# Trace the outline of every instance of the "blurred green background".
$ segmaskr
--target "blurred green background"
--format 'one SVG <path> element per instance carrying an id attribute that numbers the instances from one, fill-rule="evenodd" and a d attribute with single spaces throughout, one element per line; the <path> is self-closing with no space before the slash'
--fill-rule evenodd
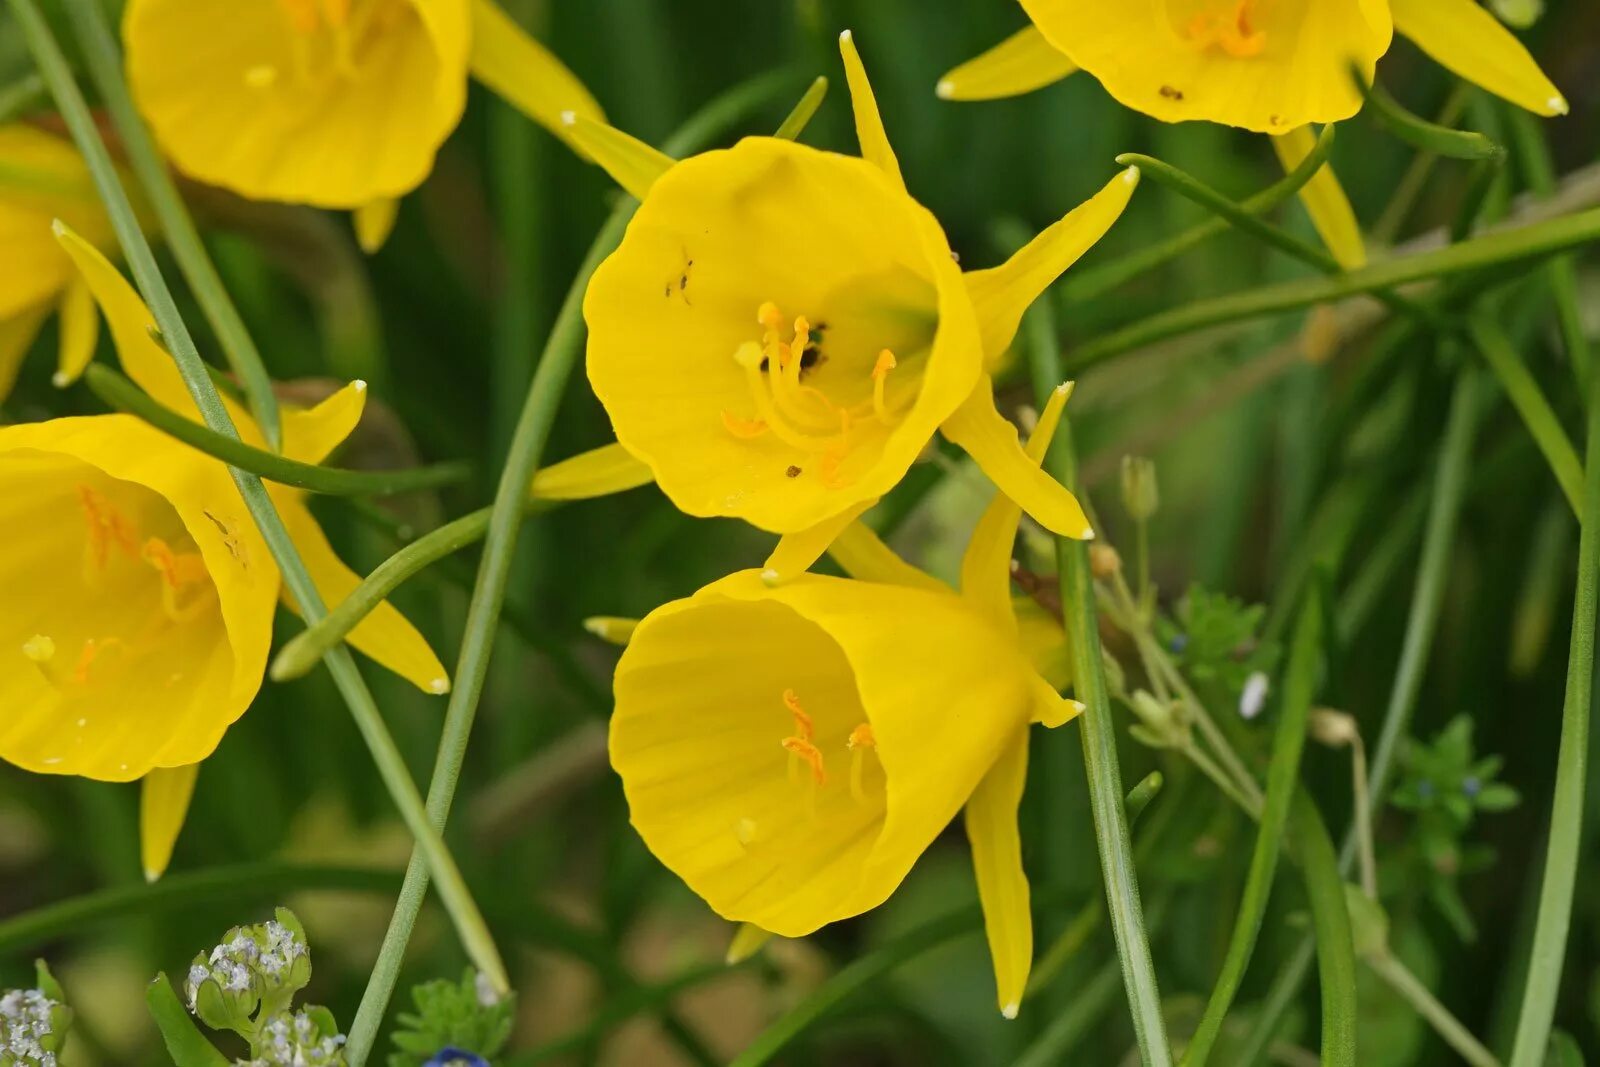
<path id="1" fill-rule="evenodd" d="M 1111 543 L 1128 551 L 1116 471 L 1124 453 L 1156 459 L 1162 506 L 1151 527 L 1154 579 L 1172 612 L 1193 585 L 1267 606 L 1264 628 L 1230 656 L 1268 665 L 1288 608 L 1321 554 L 1341 625 L 1339 657 L 1322 697 L 1376 733 L 1405 631 L 1421 525 L 1459 354 L 1418 333 L 1384 344 L 1332 312 L 1297 313 L 1198 334 L 1114 359 L 1081 378 L 1071 411 L 1090 496 Z M 571 1039 L 554 1063 L 695 1063 L 654 1012 L 623 1013 L 637 989 L 720 961 L 730 931 L 642 849 L 602 750 L 613 651 L 582 632 L 588 614 L 636 615 L 765 556 L 771 539 L 738 523 L 688 519 L 648 488 L 531 521 L 449 838 L 513 968 L 522 997 L 518 1050 Z M 583 253 L 618 194 L 603 175 L 476 86 L 468 114 L 381 254 L 363 259 L 343 218 L 190 190 L 222 271 L 276 379 L 367 378 L 376 404 L 340 462 L 355 466 L 466 458 L 478 474 L 464 489 L 388 502 L 388 520 L 336 499 L 317 504 L 346 557 L 366 571 L 394 549 L 393 520 L 420 530 L 487 502 L 543 338 Z M 1101 187 L 1122 151 L 1149 152 L 1241 197 L 1281 175 L 1265 139 L 1209 125 L 1167 126 L 1121 109 L 1085 75 L 1017 100 L 955 105 L 934 99 L 937 77 L 1025 24 L 1008 0 L 505 0 L 588 84 L 615 124 L 655 144 L 720 91 L 779 67 L 795 77 L 746 132 L 771 131 L 814 74 L 835 84 L 806 141 L 854 152 L 835 35 L 854 29 L 912 193 L 941 218 L 965 267 L 998 262 L 1016 222 L 1037 230 Z M 1477 754 L 1498 754 L 1523 803 L 1452 836 L 1415 811 L 1383 812 L 1378 847 L 1397 951 L 1471 1028 L 1502 1049 L 1516 1012 L 1559 726 L 1577 525 L 1517 417 L 1497 392 L 1485 403 L 1464 510 L 1451 552 L 1444 614 L 1416 708 L 1416 735 L 1430 739 L 1459 714 L 1471 717 Z M 402 866 L 409 841 L 329 680 L 320 672 L 292 685 L 269 685 L 204 768 L 171 876 L 242 863 Z M 311 995 L 349 1023 L 390 910 L 390 893 L 306 893 L 275 885 L 184 898 L 178 907 L 129 913 L 0 955 L 0 986 L 22 984 L 34 955 L 48 956 L 81 1013 L 78 1064 L 162 1063 L 141 995 L 155 969 L 177 974 L 228 927 L 290 902 L 307 922 L 317 968 Z M 998 1018 L 983 940 L 975 928 L 867 987 L 790 1046 L 785 1063 L 1008 1064 L 1065 1011 L 1087 1016 L 1065 1062 L 1122 1063 L 1133 1042 L 1119 990 L 1102 979 L 1114 951 L 1103 927 L 1013 1024 Z M 1223 957 L 1254 835 L 1250 824 L 1186 766 L 1123 735 L 1124 779 L 1163 768 L 1169 785 L 1145 819 L 1162 821 L 1141 873 L 1147 902 L 1163 916 L 1152 943 L 1175 1034 L 1192 1025 Z M 952 828 L 885 907 L 697 985 L 668 1004 L 721 1062 L 824 977 L 866 951 L 975 899 L 964 833 Z M 0 921 L 89 891 L 139 884 L 136 788 L 29 776 L 0 766 Z M 1024 829 L 1041 949 L 1101 890 L 1075 726 L 1036 738 Z M 1307 271 L 1229 232 L 1124 287 L 1083 300 L 1069 278 L 1052 291 L 1063 348 L 1160 310 Z M 1574 111 L 1543 125 L 1562 175 L 1595 166 L 1600 95 L 1600 5 L 1554 0 L 1525 38 Z M 948 573 L 988 493 L 982 479 L 956 454 L 931 456 L 884 508 L 904 553 Z M 1547 287 L 1532 269 L 1494 291 L 1498 314 L 1575 438 L 1581 440 L 1580 403 L 1554 337 Z M 1332 160 L 1370 233 L 1416 154 L 1365 116 L 1342 125 Z M 1600 1055 L 1600 911 L 1581 887 L 1600 871 L 1587 848 L 1558 1023 Z M 1363 989 L 1362 1065 L 1453 1063 L 1448 1049 L 1384 989 Z M 395 599 L 452 664 L 472 572 L 470 554 L 408 584 Z M 1137 251 L 1206 217 L 1149 181 L 1081 270 Z M 443 705 L 368 664 L 379 702 L 419 782 L 429 774 Z M 1302 937 L 1304 902 L 1294 878 L 1282 878 L 1235 1016 L 1244 1023 Z M 99 410 L 85 390 L 54 391 L 47 332 L 2 414 L 8 422 Z M 1436 115 L 1455 83 L 1398 38 L 1379 77 L 1411 109 Z M 1442 160 L 1391 238 L 1401 242 L 1450 222 L 1468 187 L 1469 167 Z M 610 439 L 606 418 L 580 375 L 571 384 L 547 456 L 557 459 Z M 1306 771 L 1336 836 L 1349 816 L 1348 755 L 1312 745 Z M 464 961 L 440 915 L 427 914 L 401 983 L 457 974 Z M 1234 683 L 1203 693 L 1250 751 L 1264 751 L 1272 717 L 1238 719 Z M 1508 139 L 1508 110 L 1474 90 L 1460 124 Z M 1292 1046 L 1316 1047 L 1316 997 L 1304 990 L 1280 1034 Z M 14 25 L 0 18 L 0 86 L 31 69 Z M 1592 261 L 1580 273 L 1584 308 L 1600 320 Z M 1521 192 L 1526 175 L 1510 165 L 1493 197 Z M 1291 203 L 1277 217 L 1310 236 L 1302 210 Z M 1028 394 L 1022 372 L 1003 398 L 1012 408 Z M 1593 170 L 1577 182 L 1600 203 Z"/>

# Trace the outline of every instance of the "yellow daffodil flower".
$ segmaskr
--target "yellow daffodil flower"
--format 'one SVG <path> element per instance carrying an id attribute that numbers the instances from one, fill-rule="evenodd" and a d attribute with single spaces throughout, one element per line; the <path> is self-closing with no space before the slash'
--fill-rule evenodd
<path id="1" fill-rule="evenodd" d="M 938 85 L 941 98 L 975 100 L 1015 95 L 1049 84 L 1082 68 L 1121 103 L 1164 121 L 1205 120 L 1272 134 L 1280 156 L 1289 169 L 1303 159 L 1313 139 L 1308 124 L 1336 122 L 1354 116 L 1363 102 L 1350 70 L 1354 64 L 1368 82 L 1397 31 L 1458 76 L 1539 115 L 1566 114 L 1568 103 L 1513 34 L 1475 0 L 1141 0 L 1123 6 L 1084 0 L 1020 0 L 1032 24 L 987 53 L 949 72 Z M 1365 261 L 1360 234 L 1347 200 L 1330 170 L 1325 168 L 1302 190 L 1303 201 L 1330 251 L 1348 268 Z"/>
<path id="2" fill-rule="evenodd" d="M 1032 963 L 1032 927 L 1016 817 L 1026 775 L 1029 724 L 1060 725 L 1083 709 L 1061 697 L 1026 655 L 1010 593 L 1010 560 L 1021 509 L 999 494 L 980 520 L 964 560 L 960 594 L 899 559 L 859 523 L 844 531 L 832 552 L 853 580 L 807 574 L 773 588 L 753 570 L 736 574 L 648 614 L 633 631 L 617 668 L 609 753 L 624 786 L 633 824 L 650 850 L 721 916 L 792 938 L 871 909 L 891 895 L 923 851 L 963 807 L 996 975 L 1000 1010 L 1015 1017 Z M 1053 395 L 1026 449 L 1032 463 L 1043 455 L 1070 389 L 1064 386 Z M 736 950 L 760 944 L 760 935 L 747 928 Z"/>
<path id="3" fill-rule="evenodd" d="M 68 140 L 25 124 L 0 125 L 0 245 L 6 252 L 0 259 L 0 401 L 11 391 L 22 362 L 51 311 L 60 311 L 57 383 L 64 385 L 77 378 L 92 356 L 98 333 L 93 298 L 53 236 L 50 224 L 58 217 L 65 220 L 98 247 L 110 247 L 115 240 L 83 159 Z"/>
<path id="4" fill-rule="evenodd" d="M 962 273 L 937 220 L 908 194 L 849 33 L 841 41 L 863 159 L 822 151 L 782 139 L 757 137 L 679 162 L 606 125 L 571 115 L 574 140 L 642 203 L 619 247 L 597 270 L 585 296 L 588 376 L 623 448 L 645 466 L 678 508 L 692 515 L 736 517 L 786 537 L 768 565 L 769 579 L 801 572 L 837 533 L 899 481 L 937 430 L 966 450 L 1001 489 L 1053 532 L 1076 539 L 1093 536 L 1078 500 L 1026 459 L 1014 428 L 996 412 L 986 367 L 1009 348 L 1025 308 L 1118 219 L 1137 181 L 1137 170 L 1122 171 L 1091 199 L 1042 233 L 1000 267 Z"/>
<path id="5" fill-rule="evenodd" d="M 470 73 L 536 121 L 564 136 L 558 116 L 565 110 L 600 118 L 599 106 L 569 71 L 490 0 L 128 0 L 123 23 L 128 75 L 137 104 L 178 169 L 197 179 L 250 197 L 356 210 L 358 236 L 369 251 L 381 244 L 394 220 L 394 200 L 418 186 L 431 170 L 435 154 L 462 117 Z"/>
<path id="6" fill-rule="evenodd" d="M 262 683 L 281 583 L 278 571 L 223 463 L 169 438 L 131 415 L 111 414 L 0 427 L 0 501 L 10 548 L 0 570 L 0 648 L 14 659 L 0 675 L 0 759 L 37 773 L 70 774 L 108 781 L 144 780 L 144 862 L 150 878 L 163 870 L 188 805 L 197 765 L 214 750 L 227 728 L 247 709 Z M 90 242 L 62 226 L 60 244 L 106 316 L 124 370 L 161 404 L 199 417 L 170 356 L 149 335 L 154 319 L 130 285 Z M 430 693 L 448 690 L 447 674 L 423 638 L 387 603 L 351 633 L 351 643 Z M 354 428 L 365 405 L 365 386 L 357 381 L 313 408 L 283 412 L 283 453 L 304 462 L 321 462 Z M 337 557 L 297 490 L 275 485 L 269 490 L 318 588 L 332 603 L 344 598 L 359 580 Z M 262 435 L 240 406 L 228 405 L 243 438 L 259 446 Z"/>

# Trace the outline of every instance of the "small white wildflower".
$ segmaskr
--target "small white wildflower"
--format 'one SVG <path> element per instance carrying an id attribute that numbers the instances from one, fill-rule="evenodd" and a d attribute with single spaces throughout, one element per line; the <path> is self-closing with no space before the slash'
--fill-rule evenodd
<path id="1" fill-rule="evenodd" d="M 55 1024 L 58 1013 L 65 1007 L 38 989 L 8 991 L 0 996 L 0 1063 L 15 1064 L 19 1067 L 57 1067 L 56 1051 L 63 1035 L 56 1035 Z"/>
<path id="2" fill-rule="evenodd" d="M 475 989 L 477 998 L 480 1005 L 487 1008 L 496 1006 L 501 1002 L 502 998 L 486 975 L 480 971 L 475 977 Z"/>
<path id="3" fill-rule="evenodd" d="M 1269 681 L 1265 672 L 1257 671 L 1250 674 L 1246 680 L 1239 702 L 1239 713 L 1245 720 L 1251 720 L 1257 717 L 1263 709 L 1269 692 Z"/>

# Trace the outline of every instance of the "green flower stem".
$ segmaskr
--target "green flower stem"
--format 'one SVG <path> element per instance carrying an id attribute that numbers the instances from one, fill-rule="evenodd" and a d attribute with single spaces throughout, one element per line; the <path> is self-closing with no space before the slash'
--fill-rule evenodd
<path id="1" fill-rule="evenodd" d="M 1388 130 L 1422 152 L 1455 159 L 1501 161 L 1507 153 L 1504 147 L 1480 133 L 1455 129 L 1428 121 L 1404 108 L 1381 85 L 1374 82 L 1369 85 L 1360 72 L 1354 72 L 1357 85 L 1369 106 L 1369 112 Z"/>
<path id="2" fill-rule="evenodd" d="M 1199 1067 L 1206 1063 L 1244 976 L 1266 912 L 1292 802 L 1297 787 L 1309 713 L 1315 690 L 1321 655 L 1322 602 L 1314 587 L 1302 606 L 1283 685 L 1283 701 L 1275 734 L 1258 834 L 1227 953 L 1203 1015 L 1181 1062 L 1184 1067 Z"/>
<path id="3" fill-rule="evenodd" d="M 1396 993 L 1418 1011 L 1447 1044 L 1467 1063 L 1475 1067 L 1501 1067 L 1496 1057 L 1484 1046 L 1459 1021 L 1400 960 L 1386 950 L 1365 957 L 1364 962 Z M 1544 1048 L 1541 1044 L 1538 1058 L 1533 1063 L 1543 1063 Z"/>
<path id="4" fill-rule="evenodd" d="M 402 470 L 352 470 L 325 467 L 296 461 L 274 452 L 255 448 L 232 436 L 216 432 L 160 404 L 119 373 L 104 365 L 92 364 L 85 371 L 84 380 L 89 389 L 110 407 L 136 416 L 148 424 L 195 449 L 263 479 L 317 493 L 336 495 L 385 495 L 436 488 L 467 481 L 472 473 L 469 465 L 457 462 Z"/>
<path id="5" fill-rule="evenodd" d="M 373 868 L 307 865 L 271 861 L 168 874 L 155 883 L 131 883 L 59 901 L 0 921 L 0 957 L 23 956 L 59 939 L 78 936 L 98 926 L 133 915 L 182 912 L 199 904 L 227 900 L 259 900 L 294 891 L 314 889 L 370 893 L 392 893 L 400 882 L 400 872 Z"/>
<path id="6" fill-rule="evenodd" d="M 165 240 L 217 338 L 230 369 L 242 384 L 248 405 L 270 447 L 276 450 L 280 444 L 279 411 L 271 380 L 258 351 L 214 267 L 162 157 L 127 91 L 119 49 L 97 0 L 68 0 L 66 5 L 89 72 L 119 134 L 130 165 L 158 222 Z"/>
<path id="7" fill-rule="evenodd" d="M 22 32 L 102 196 L 127 261 L 163 335 L 180 374 L 208 428 L 237 438 L 237 431 L 210 378 L 144 236 L 87 105 L 35 0 L 9 0 Z M 330 652 L 325 661 L 368 747 L 389 792 L 440 885 L 442 900 L 470 957 L 496 988 L 509 987 L 505 969 L 484 921 L 447 846 L 428 819 L 420 795 L 349 650 L 341 647 Z M 309 623 L 317 622 L 327 610 L 262 481 L 254 475 L 231 467 L 230 473 L 276 563 L 288 591 Z M 121 96 L 127 108 L 126 90 L 118 76 L 101 88 L 107 96 Z"/>
<path id="8" fill-rule="evenodd" d="M 1587 373 L 1587 436 L 1578 564 L 1566 686 L 1549 831 L 1538 908 L 1519 1018 L 1510 1062 L 1512 1067 L 1533 1067 L 1542 1062 L 1553 1023 L 1569 933 L 1582 834 L 1594 664 L 1597 605 L 1600 601 L 1600 375 Z M 1580 327 L 1567 341 L 1578 346 L 1568 354 L 1575 367 L 1591 367 L 1586 337 Z"/>
<path id="9" fill-rule="evenodd" d="M 1555 477 L 1574 514 L 1581 517 L 1583 513 L 1584 472 L 1576 451 L 1550 404 L 1504 332 L 1488 314 L 1481 311 L 1470 316 L 1468 331 L 1474 347 L 1487 363 L 1519 414 Z"/>
<path id="10" fill-rule="evenodd" d="M 1313 305 L 1412 283 L 1544 257 L 1600 239 L 1600 207 L 1517 227 L 1501 229 L 1449 246 L 1386 260 L 1338 276 L 1298 279 L 1193 303 L 1151 317 L 1084 343 L 1075 350 L 1067 370 L 1075 375 L 1118 354 L 1204 328 L 1256 317 L 1276 315 Z"/>
<path id="11" fill-rule="evenodd" d="M 318 623 L 302 631 L 283 646 L 272 662 L 270 675 L 274 681 L 286 681 L 308 674 L 329 650 L 337 645 L 401 584 L 440 560 L 484 538 L 490 529 L 493 507 L 484 507 L 443 525 L 418 538 L 388 557 Z M 524 501 L 524 514 L 552 509 L 559 502 L 530 499 Z"/>
<path id="12" fill-rule="evenodd" d="M 486 675 L 524 514 L 527 490 L 541 459 L 554 417 L 583 344 L 582 300 L 590 275 L 619 242 L 637 203 L 628 197 L 612 212 L 575 277 L 546 342 L 513 437 L 488 522 L 483 557 L 469 606 L 457 668 L 428 794 L 428 816 L 436 829 L 447 823 Z M 363 1067 L 371 1052 L 426 892 L 430 871 L 420 855 L 414 853 L 385 938 L 349 1032 L 346 1054 L 349 1067 Z M 693 151 L 767 101 L 793 79 L 782 70 L 744 83 L 718 98 L 690 120 L 664 147 L 670 156 Z"/>
<path id="13" fill-rule="evenodd" d="M 1211 218 L 1160 243 L 1098 267 L 1070 272 L 1060 286 L 1061 299 L 1069 303 L 1087 302 L 1166 263 L 1228 228 L 1228 222 L 1221 218 Z M 1289 199 L 1310 180 L 1326 161 L 1334 136 L 1334 124 L 1324 126 L 1313 148 L 1295 169 L 1272 185 L 1239 203 L 1239 209 L 1252 216 L 1265 214 Z"/>
<path id="14" fill-rule="evenodd" d="M 1087 707 L 1079 721 L 1086 771 L 1107 901 L 1138 1045 L 1146 1067 L 1170 1067 L 1172 1057 L 1165 1032 L 1160 997 L 1148 943 L 1123 801 L 1123 790 L 1116 749 L 1116 736 L 1098 633 L 1098 614 L 1086 543 L 1060 538 L 1057 546 L 1064 619 L 1072 650 L 1076 695 Z M 1064 424 L 1048 462 L 1050 471 L 1068 488 L 1076 484 L 1076 461 L 1070 442 L 1070 427 Z M 1039 363 L 1037 378 L 1059 377 L 1048 363 L 1056 358 L 1054 349 L 1035 345 L 1031 357 Z"/>

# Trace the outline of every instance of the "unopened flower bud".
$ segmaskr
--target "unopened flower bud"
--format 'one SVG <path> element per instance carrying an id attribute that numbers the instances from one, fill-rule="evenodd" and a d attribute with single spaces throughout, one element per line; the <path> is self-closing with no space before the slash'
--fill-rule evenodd
<path id="1" fill-rule="evenodd" d="M 1121 568 L 1120 554 L 1111 545 L 1096 541 L 1089 546 L 1089 558 L 1091 573 L 1095 579 L 1106 579 L 1116 574 Z"/>
<path id="2" fill-rule="evenodd" d="M 190 1009 L 210 1028 L 245 1033 L 252 1029 L 251 1019 L 260 1008 L 267 1018 L 286 1011 L 295 994 L 309 983 L 311 973 L 310 958 L 302 926 L 290 911 L 279 908 L 275 919 L 263 924 L 231 929 L 211 951 L 196 956 L 186 977 L 184 987 Z"/>
<path id="3" fill-rule="evenodd" d="M 1153 461 L 1145 457 L 1128 455 L 1123 457 L 1121 472 L 1121 488 L 1124 507 L 1130 517 L 1139 522 L 1146 521 L 1158 511 L 1159 497 L 1155 465 Z"/>
<path id="4" fill-rule="evenodd" d="M 1359 739 L 1359 731 L 1355 718 L 1348 713 L 1329 708 L 1316 708 L 1311 711 L 1308 726 L 1310 735 L 1321 744 L 1335 748 L 1344 747 L 1353 743 Z"/>
<path id="5" fill-rule="evenodd" d="M 42 961 L 38 964 L 39 984 L 36 988 L 0 992 L 0 1064 L 12 1067 L 57 1067 L 57 1054 L 64 1044 L 73 1019 L 72 1010 L 63 1002 L 61 991 Z"/>
<path id="6" fill-rule="evenodd" d="M 1129 729 L 1137 740 L 1151 747 L 1179 749 L 1187 747 L 1191 741 L 1191 722 L 1185 706 L 1179 702 L 1164 702 L 1144 690 L 1138 690 L 1131 696 L 1130 705 L 1140 722 Z"/>
<path id="7" fill-rule="evenodd" d="M 347 1039 L 340 1033 L 331 1013 L 321 1007 L 311 1007 L 293 1013 L 281 1012 L 269 1017 L 262 1027 L 254 1049 L 255 1057 L 248 1067 L 344 1067 L 346 1062 L 343 1049 Z"/>

